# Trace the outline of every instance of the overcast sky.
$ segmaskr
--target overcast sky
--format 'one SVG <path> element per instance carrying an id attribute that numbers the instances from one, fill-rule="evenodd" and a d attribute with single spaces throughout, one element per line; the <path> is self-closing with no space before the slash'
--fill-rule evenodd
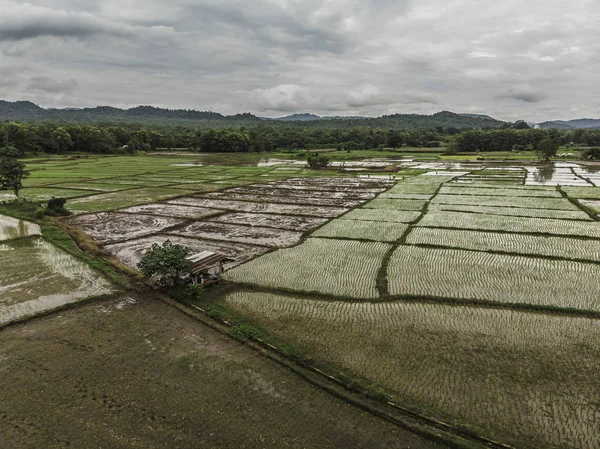
<path id="1" fill-rule="evenodd" d="M 600 116 L 600 0 L 589 0 L 347 0 L 52 0 L 25 2 L 0 0 L 0 100 L 29 100 L 46 107 L 82 107 L 102 105 L 125 107 L 147 104 L 163 107 L 211 110 L 228 114 L 246 111 L 265 116 L 278 116 L 296 112 L 311 112 L 323 115 L 377 115 L 393 113 L 431 113 L 443 110 L 488 114 L 507 121 L 522 118 L 533 121 Z"/>

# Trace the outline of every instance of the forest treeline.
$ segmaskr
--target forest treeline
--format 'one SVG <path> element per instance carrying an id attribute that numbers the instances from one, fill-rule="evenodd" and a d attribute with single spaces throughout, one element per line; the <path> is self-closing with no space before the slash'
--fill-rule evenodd
<path id="1" fill-rule="evenodd" d="M 600 146 L 600 130 L 580 129 L 567 131 L 531 129 L 523 121 L 505 129 L 462 131 L 458 129 L 439 126 L 430 130 L 403 131 L 392 129 L 357 127 L 347 129 L 312 127 L 291 127 L 263 125 L 230 129 L 201 129 L 183 126 L 154 126 L 134 124 L 108 125 L 87 125 L 73 124 L 0 122 L 0 146 L 13 146 L 23 153 L 59 153 L 78 152 L 120 154 L 167 149 L 188 149 L 205 152 L 265 152 L 279 150 L 334 148 L 341 150 L 364 150 L 385 148 L 418 147 L 442 148 L 446 152 L 504 151 L 536 149 L 539 142 L 545 139 L 551 139 L 562 145 L 573 143 L 579 145 Z"/>

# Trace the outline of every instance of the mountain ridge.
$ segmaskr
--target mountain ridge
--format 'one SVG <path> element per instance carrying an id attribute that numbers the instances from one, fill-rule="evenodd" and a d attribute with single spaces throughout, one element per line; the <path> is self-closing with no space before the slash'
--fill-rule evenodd
<path id="1" fill-rule="evenodd" d="M 211 111 L 200 111 L 192 109 L 168 109 L 145 105 L 122 109 L 111 106 L 99 106 L 91 108 L 43 108 L 29 101 L 21 101 L 11 102 L 0 100 L 0 121 L 14 121 L 34 123 L 55 122 L 90 124 L 95 123 L 127 123 L 177 125 L 191 125 L 207 128 L 224 128 L 238 126 L 259 126 L 267 123 L 271 126 L 322 127 L 342 128 L 351 127 L 374 127 L 404 130 L 419 129 L 433 129 L 437 127 L 464 129 L 484 129 L 501 127 L 506 123 L 488 116 L 468 114 L 460 114 L 448 111 L 442 111 L 429 115 L 399 113 L 374 117 L 348 116 L 331 116 L 321 117 L 315 114 L 301 113 L 278 118 L 262 118 L 247 112 L 229 115 Z"/>

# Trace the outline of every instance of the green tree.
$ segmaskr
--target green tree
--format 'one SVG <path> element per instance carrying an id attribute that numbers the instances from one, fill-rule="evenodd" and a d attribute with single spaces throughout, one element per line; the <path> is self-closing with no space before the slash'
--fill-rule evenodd
<path id="1" fill-rule="evenodd" d="M 308 153 L 307 157 L 307 161 L 308 165 L 311 169 L 316 169 L 325 168 L 329 165 L 329 160 L 326 156 L 320 155 L 317 153 Z"/>
<path id="2" fill-rule="evenodd" d="M 547 138 L 540 141 L 537 145 L 536 151 L 539 156 L 544 158 L 547 162 L 552 157 L 556 156 L 559 146 L 557 142 L 551 138 Z"/>
<path id="3" fill-rule="evenodd" d="M 71 136 L 65 128 L 59 126 L 52 134 L 52 139 L 54 144 L 60 153 L 69 152 L 73 147 L 73 142 Z"/>
<path id="4" fill-rule="evenodd" d="M 17 159 L 18 151 L 13 147 L 7 147 L 3 148 L 0 148 L 0 190 L 12 190 L 19 201 L 20 200 L 19 193 L 20 189 L 23 187 L 22 183 L 23 179 L 27 177 L 29 173 L 25 168 L 25 164 L 21 162 Z"/>
<path id="5" fill-rule="evenodd" d="M 168 239 L 161 245 L 157 244 L 153 244 L 151 249 L 141 260 L 138 264 L 138 268 L 146 277 L 160 276 L 158 281 L 160 285 L 175 285 L 179 282 L 181 274 L 185 272 L 190 266 L 190 262 L 186 258 L 190 253 L 190 249 L 182 245 L 174 244 Z"/>

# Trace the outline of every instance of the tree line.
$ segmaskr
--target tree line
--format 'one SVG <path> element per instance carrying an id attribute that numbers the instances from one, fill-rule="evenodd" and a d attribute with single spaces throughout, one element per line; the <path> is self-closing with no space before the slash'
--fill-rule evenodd
<path id="1" fill-rule="evenodd" d="M 358 127 L 348 129 L 311 127 L 304 128 L 262 125 L 253 127 L 242 127 L 231 129 L 201 129 L 183 126 L 152 126 L 137 124 L 103 125 L 90 125 L 51 123 L 34 124 L 30 123 L 0 122 L 0 146 L 10 146 L 18 149 L 21 154 L 42 153 L 53 154 L 75 152 L 123 154 L 164 149 L 188 149 L 204 152 L 267 152 L 277 150 L 307 150 L 323 148 L 335 148 L 341 150 L 366 150 L 382 148 L 421 147 L 444 147 L 443 151 L 467 153 L 480 152 L 522 150 L 537 150 L 540 142 L 549 139 L 560 145 L 573 144 L 577 145 L 600 146 L 600 130 L 584 129 L 561 131 L 553 129 L 532 129 L 523 122 L 518 122 L 504 129 L 463 131 L 439 126 L 429 130 L 402 131 L 394 129 Z"/>
<path id="2" fill-rule="evenodd" d="M 344 150 L 365 150 L 384 147 L 399 148 L 404 145 L 416 147 L 438 147 L 445 134 L 443 129 L 405 132 L 390 129 L 357 128 L 345 129 L 274 127 L 263 125 L 249 128 L 243 127 L 235 129 L 213 129 L 205 130 L 180 126 L 152 127 L 137 125 L 88 125 L 44 123 L 40 124 L 9 122 L 0 124 L 0 145 L 16 147 L 22 154 L 31 153 L 43 153 L 54 154 L 74 152 L 81 152 L 114 154 L 182 148 L 205 152 L 266 152 L 284 149 L 314 149 L 326 147 Z"/>

